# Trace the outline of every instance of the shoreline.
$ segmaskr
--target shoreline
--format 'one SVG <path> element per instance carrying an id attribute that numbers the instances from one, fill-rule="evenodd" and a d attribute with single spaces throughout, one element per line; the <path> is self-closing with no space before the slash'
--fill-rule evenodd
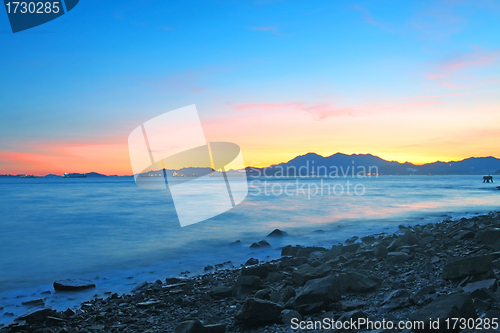
<path id="1" fill-rule="evenodd" d="M 381 234 L 349 239 L 342 245 L 334 245 L 330 248 L 290 246 L 282 247 L 282 258 L 268 261 L 248 262 L 246 266 L 219 270 L 191 277 L 176 277 L 140 284 L 129 294 L 114 294 L 106 298 L 95 298 L 86 302 L 77 310 L 57 311 L 42 309 L 7 327 L 0 328 L 0 332 L 25 332 L 37 330 L 49 332 L 154 332 L 158 331 L 177 332 L 263 332 L 267 329 L 273 332 L 290 332 L 293 318 L 322 322 L 327 318 L 341 321 L 362 318 L 387 321 L 414 320 L 427 315 L 427 311 L 438 304 L 443 317 L 457 310 L 456 304 L 463 304 L 458 313 L 467 317 L 500 318 L 500 298 L 496 293 L 500 272 L 500 235 L 500 216 L 496 213 L 421 225 L 403 226 L 394 234 Z M 456 256 L 464 258 L 454 262 L 450 259 Z"/>

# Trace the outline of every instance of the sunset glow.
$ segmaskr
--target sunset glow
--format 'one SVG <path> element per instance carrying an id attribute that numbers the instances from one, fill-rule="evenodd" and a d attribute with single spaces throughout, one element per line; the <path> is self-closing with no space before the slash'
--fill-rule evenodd
<path id="1" fill-rule="evenodd" d="M 140 124 L 165 112 L 196 103 L 207 141 L 233 142 L 241 147 L 246 165 L 265 166 L 290 160 L 296 156 L 312 152 L 325 156 L 340 152 L 348 154 L 373 154 L 385 159 L 417 164 L 485 156 L 500 157 L 500 45 L 498 41 L 500 6 L 496 1 L 443 1 L 426 3 L 390 2 L 328 2 L 257 1 L 252 3 L 199 4 L 196 8 L 182 2 L 166 6 L 159 2 L 139 2 L 130 5 L 117 1 L 103 2 L 101 11 L 89 23 L 90 7 L 83 3 L 77 8 L 86 14 L 69 16 L 17 35 L 2 34 L 0 105 L 0 174 L 60 174 L 67 172 L 132 175 L 127 145 L 128 134 Z M 9 30 L 7 20 L 1 20 L 1 30 Z M 78 34 L 81 38 L 67 39 L 69 34 Z M 69 33 L 44 33 L 51 30 Z"/>

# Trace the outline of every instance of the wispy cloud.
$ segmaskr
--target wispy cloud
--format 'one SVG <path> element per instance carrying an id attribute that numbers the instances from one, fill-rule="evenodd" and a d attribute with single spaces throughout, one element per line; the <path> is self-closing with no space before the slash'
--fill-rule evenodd
<path id="1" fill-rule="evenodd" d="M 410 22 L 410 26 L 417 32 L 420 39 L 427 40 L 440 40 L 457 33 L 464 29 L 468 25 L 468 20 L 465 18 L 456 14 L 455 11 L 454 4 L 443 2 L 436 2 L 429 8 L 416 14 L 416 15 Z"/>
<path id="2" fill-rule="evenodd" d="M 174 28 L 167 26 L 160 26 L 160 29 L 164 31 L 171 31 L 175 30 Z"/>
<path id="3" fill-rule="evenodd" d="M 280 33 L 276 27 L 274 26 L 257 26 L 255 27 L 249 27 L 250 30 L 252 30 L 270 32 L 278 36 L 285 36 L 284 34 Z"/>
<path id="4" fill-rule="evenodd" d="M 208 88 L 199 85 L 198 83 L 201 79 L 201 74 L 198 72 L 185 72 L 183 73 L 177 73 L 160 80 L 143 80 L 142 83 L 146 86 L 152 87 L 156 89 L 161 92 L 180 92 L 197 93 L 201 93 L 207 90 Z"/>
<path id="5" fill-rule="evenodd" d="M 233 106 L 238 110 L 258 109 L 261 110 L 274 110 L 291 109 L 303 111 L 309 113 L 313 115 L 319 119 L 323 119 L 328 118 L 334 116 L 352 116 L 352 110 L 347 107 L 337 107 L 329 104 L 309 105 L 303 103 L 298 102 L 294 103 L 275 103 L 253 104 L 244 104 Z"/>
<path id="6" fill-rule="evenodd" d="M 453 89 L 462 89 L 488 84 L 496 84 L 500 83 L 500 78 L 495 75 L 480 73 L 482 71 L 499 65 L 500 61 L 500 50 L 485 50 L 477 47 L 473 47 L 473 51 L 454 55 L 442 60 L 433 66 L 433 71 L 424 75 L 426 79 L 439 83 L 442 87 Z"/>
<path id="7" fill-rule="evenodd" d="M 395 103 L 375 103 L 362 105 L 348 106 L 337 106 L 329 103 L 317 104 L 310 104 L 301 102 L 285 103 L 252 103 L 236 105 L 231 105 L 237 110 L 260 110 L 264 111 L 277 110 L 297 110 L 311 114 L 316 120 L 321 120 L 333 117 L 348 116 L 358 116 L 363 114 L 376 112 L 378 113 L 394 111 L 403 111 L 414 108 L 423 107 L 439 104 L 435 101 L 416 101 L 414 101 Z"/>
<path id="8" fill-rule="evenodd" d="M 420 96 L 417 98 L 422 98 L 426 99 L 433 98 L 453 97 L 454 96 L 469 95 L 469 92 L 462 92 L 460 93 L 446 94 L 436 95 Z"/>
<path id="9" fill-rule="evenodd" d="M 382 23 L 378 21 L 375 20 L 370 12 L 363 7 L 359 5 L 354 5 L 353 8 L 362 12 L 363 14 L 363 18 L 366 23 L 377 26 L 382 29 L 388 31 L 392 33 L 394 32 L 394 29 L 390 28 L 386 23 Z"/>

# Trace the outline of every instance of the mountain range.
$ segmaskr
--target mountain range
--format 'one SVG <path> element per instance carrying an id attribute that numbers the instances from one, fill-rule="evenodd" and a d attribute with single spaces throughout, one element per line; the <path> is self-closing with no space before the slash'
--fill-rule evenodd
<path id="1" fill-rule="evenodd" d="M 420 165 L 416 165 L 408 162 L 402 163 L 395 161 L 388 161 L 371 154 L 354 154 L 350 155 L 339 153 L 324 157 L 315 153 L 309 153 L 295 157 L 288 162 L 272 165 L 265 168 L 258 168 L 248 167 L 247 172 L 251 174 L 266 172 L 266 175 L 276 175 L 281 172 L 287 175 L 303 175 L 310 174 L 319 175 L 332 174 L 337 172 L 338 176 L 347 175 L 356 174 L 360 172 L 383 175 L 487 175 L 500 174 L 500 159 L 491 156 L 487 157 L 473 157 L 458 161 L 443 162 L 439 161 Z"/>
<path id="2" fill-rule="evenodd" d="M 419 165 L 408 162 L 403 163 L 385 160 L 372 154 L 349 154 L 337 153 L 330 156 L 324 157 L 315 153 L 308 153 L 296 157 L 288 161 L 262 168 L 250 167 L 245 168 L 249 176 L 262 175 L 272 176 L 281 175 L 289 176 L 298 175 L 304 176 L 309 175 L 332 175 L 336 173 L 339 177 L 344 175 L 348 176 L 359 172 L 381 175 L 500 175 L 500 159 L 491 156 L 487 157 L 472 157 L 457 161 L 444 162 L 440 161 Z M 174 171 L 187 176 L 201 176 L 214 171 L 209 168 L 185 168 L 178 170 L 166 170 L 167 175 L 172 175 Z M 117 177 L 92 172 L 85 174 L 69 174 L 73 176 L 84 175 L 88 177 Z M 30 178 L 26 175 L 0 175 L 0 178 Z M 143 176 L 156 175 L 163 171 L 150 171 Z M 60 175 L 50 174 L 43 177 L 50 178 L 60 178 Z"/>

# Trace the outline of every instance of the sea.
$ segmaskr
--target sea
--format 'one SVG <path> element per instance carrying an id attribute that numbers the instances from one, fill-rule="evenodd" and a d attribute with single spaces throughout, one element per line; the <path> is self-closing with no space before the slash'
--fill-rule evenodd
<path id="1" fill-rule="evenodd" d="M 252 257 L 263 261 L 280 257 L 280 248 L 287 244 L 330 247 L 354 236 L 398 232 L 398 226 L 434 223 L 498 211 L 500 204 L 500 194 L 496 183 L 482 183 L 482 176 L 385 176 L 323 178 L 319 177 L 297 178 L 248 178 L 248 195 L 239 205 L 205 221 L 181 227 L 170 192 L 164 189 L 145 189 L 136 185 L 133 177 L 75 178 L 0 178 L 0 325 L 7 325 L 17 317 L 39 309 L 22 303 L 42 298 L 46 307 L 62 310 L 79 307 L 81 303 L 96 297 L 104 298 L 113 293 L 128 293 L 141 282 L 182 275 L 191 276 L 219 268 L 239 267 Z M 55 292 L 51 283 L 64 278 L 92 279 L 97 288 L 79 292 Z M 264 239 L 271 244 L 270 248 L 252 249 L 249 245 Z M 265 237 L 276 228 L 289 234 L 284 237 Z M 206 179 L 199 191 L 209 188 L 218 179 Z M 192 211 L 202 208 L 193 200 Z"/>

